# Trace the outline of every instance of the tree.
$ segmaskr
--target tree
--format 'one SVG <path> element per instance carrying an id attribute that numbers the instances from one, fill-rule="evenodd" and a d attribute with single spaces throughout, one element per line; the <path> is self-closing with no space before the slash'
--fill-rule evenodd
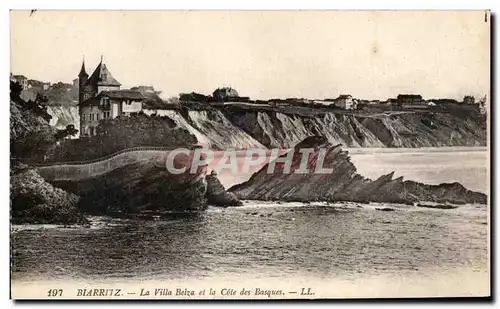
<path id="1" fill-rule="evenodd" d="M 13 98 L 20 98 L 21 93 L 23 89 L 22 85 L 17 82 L 11 81 L 10 82 L 10 97 Z"/>
<path id="2" fill-rule="evenodd" d="M 44 156 L 47 151 L 55 142 L 55 130 L 49 125 L 48 121 L 51 117 L 46 111 L 46 107 L 42 106 L 45 99 L 39 95 L 35 101 L 24 101 L 20 96 L 19 84 L 11 82 L 10 99 L 10 142 L 11 158 L 15 163 L 19 162 L 28 163 L 43 161 Z"/>
<path id="3" fill-rule="evenodd" d="M 75 128 L 73 124 L 69 124 L 71 125 L 67 125 L 66 128 L 62 130 L 58 130 L 56 134 L 55 133 L 55 137 L 57 140 L 61 140 L 67 137 L 71 136 L 75 136 L 79 131 L 75 129 Z"/>

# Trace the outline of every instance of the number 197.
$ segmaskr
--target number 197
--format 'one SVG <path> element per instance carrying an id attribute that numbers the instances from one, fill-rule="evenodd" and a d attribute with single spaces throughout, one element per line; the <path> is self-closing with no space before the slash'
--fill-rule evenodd
<path id="1" fill-rule="evenodd" d="M 61 289 L 50 289 L 48 292 L 48 297 L 51 297 L 62 296 L 62 294 L 63 290 Z"/>

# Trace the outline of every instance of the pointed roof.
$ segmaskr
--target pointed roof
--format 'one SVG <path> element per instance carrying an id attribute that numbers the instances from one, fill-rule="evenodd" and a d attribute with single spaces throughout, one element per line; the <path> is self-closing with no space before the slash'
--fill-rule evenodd
<path id="1" fill-rule="evenodd" d="M 98 85 L 101 86 L 121 86 L 121 85 L 112 75 L 104 63 L 100 62 L 86 83 L 86 85 L 88 84 L 96 86 Z"/>
<path id="2" fill-rule="evenodd" d="M 84 59 L 82 62 L 82 66 L 80 72 L 78 76 L 86 75 L 88 76 L 88 74 L 86 72 L 85 68 Z"/>

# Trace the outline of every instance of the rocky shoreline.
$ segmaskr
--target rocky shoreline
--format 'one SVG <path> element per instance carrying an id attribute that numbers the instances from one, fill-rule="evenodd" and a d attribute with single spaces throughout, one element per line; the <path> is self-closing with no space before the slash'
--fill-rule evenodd
<path id="1" fill-rule="evenodd" d="M 313 201 L 321 201 L 338 202 L 347 201 L 363 203 L 373 202 L 407 204 L 412 205 L 419 202 L 430 202 L 460 204 L 472 203 L 487 204 L 487 195 L 469 190 L 458 183 L 448 183 L 437 185 L 429 185 L 413 181 L 404 181 L 402 176 L 393 180 L 394 172 L 380 177 L 374 181 L 358 174 L 355 165 L 351 162 L 347 151 L 343 151 L 341 145 L 333 145 L 323 136 L 313 136 L 305 139 L 293 148 L 293 156 L 290 173 L 283 173 L 284 163 L 276 163 L 275 173 L 267 173 L 269 163 L 263 167 L 250 178 L 247 182 L 233 186 L 228 190 L 241 199 L 259 200 L 294 201 L 304 202 Z M 299 168 L 302 158 L 300 150 L 306 148 L 315 148 L 306 165 L 309 171 L 314 171 L 318 162 L 320 149 L 327 151 L 323 161 L 323 167 L 333 169 L 332 173 L 324 174 L 311 173 L 301 174 L 293 173 Z M 284 153 L 281 157 L 288 156 Z"/>
<path id="2" fill-rule="evenodd" d="M 242 202 L 232 193 L 227 192 L 214 173 L 207 175 L 204 166 L 195 174 L 187 174 L 173 175 L 167 171 L 162 158 L 146 160 L 124 166 L 101 176 L 75 181 L 46 181 L 33 169 L 26 169 L 13 174 L 11 178 L 11 200 L 12 212 L 11 223 L 16 224 L 59 224 L 68 225 L 72 224 L 83 225 L 88 223 L 84 215 L 132 216 L 147 214 L 151 216 L 158 214 L 168 214 L 173 215 L 203 212 L 209 205 L 218 207 L 241 206 Z"/>
<path id="3" fill-rule="evenodd" d="M 251 200 L 289 202 L 329 202 L 384 203 L 414 205 L 421 207 L 434 203 L 445 206 L 435 206 L 431 208 L 453 209 L 463 204 L 487 204 L 487 195 L 469 190 L 458 183 L 448 183 L 437 185 L 431 185 L 405 180 L 401 177 L 393 179 L 394 172 L 372 180 L 359 175 L 347 152 L 339 145 L 331 145 L 325 137 L 313 136 L 305 139 L 293 149 L 290 174 L 283 173 L 284 163 L 276 163 L 276 173 L 268 174 L 266 164 L 247 181 L 225 190 L 214 171 L 207 175 L 205 166 L 201 166 L 197 174 L 188 173 L 177 175 L 170 174 L 165 167 L 165 158 L 150 159 L 126 165 L 101 176 L 75 181 L 46 181 L 33 169 L 19 169 L 11 175 L 11 199 L 12 215 L 11 222 L 15 224 L 86 224 L 85 215 L 136 215 L 175 214 L 202 213 L 209 205 L 217 207 L 235 207 L 244 205 L 241 200 Z M 326 149 L 323 166 L 334 168 L 331 174 L 295 174 L 294 171 L 299 167 L 303 148 L 315 148 L 307 163 L 307 169 L 314 171 L 317 165 L 319 149 Z"/>
<path id="4" fill-rule="evenodd" d="M 79 197 L 54 186 L 44 180 L 35 170 L 30 169 L 14 173 L 11 177 L 11 192 L 10 196 L 11 212 L 11 222 L 14 224 L 61 224 L 65 225 L 78 224 L 84 224 L 88 223 L 78 206 Z"/>

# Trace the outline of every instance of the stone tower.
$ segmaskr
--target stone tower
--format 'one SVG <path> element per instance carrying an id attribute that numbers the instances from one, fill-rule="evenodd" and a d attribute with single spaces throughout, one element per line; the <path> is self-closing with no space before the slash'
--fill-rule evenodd
<path id="1" fill-rule="evenodd" d="M 84 59 L 82 62 L 82 66 L 80 72 L 78 76 L 79 78 L 79 104 L 81 104 L 84 100 L 85 89 L 84 86 L 87 81 L 89 76 L 86 72 L 85 68 Z"/>

